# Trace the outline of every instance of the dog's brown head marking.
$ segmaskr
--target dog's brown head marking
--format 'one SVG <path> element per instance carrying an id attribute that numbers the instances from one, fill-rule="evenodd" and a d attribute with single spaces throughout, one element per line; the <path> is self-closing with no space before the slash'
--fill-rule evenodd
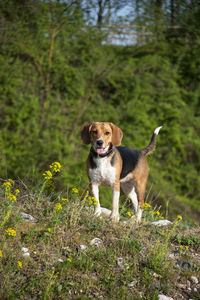
<path id="1" fill-rule="evenodd" d="M 95 150 L 96 152 L 101 154 L 107 151 L 110 146 L 111 145 L 120 146 L 123 135 L 122 130 L 112 123 L 106 122 L 94 122 L 90 123 L 84 124 L 81 130 L 81 138 L 83 143 L 86 144 L 91 144 Z"/>

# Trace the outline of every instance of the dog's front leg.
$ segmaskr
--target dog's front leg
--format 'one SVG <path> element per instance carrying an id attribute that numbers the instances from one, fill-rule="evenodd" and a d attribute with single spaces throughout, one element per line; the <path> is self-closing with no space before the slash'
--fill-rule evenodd
<path id="1" fill-rule="evenodd" d="M 90 185 L 90 191 L 91 195 L 95 197 L 96 201 L 97 202 L 95 206 L 94 213 L 97 217 L 98 216 L 101 214 L 101 209 L 99 199 L 99 188 L 98 184 L 92 183 Z"/>
<path id="2" fill-rule="evenodd" d="M 119 220 L 119 204 L 120 188 L 120 184 L 118 183 L 114 185 L 112 189 L 112 211 L 110 217 L 113 222 L 118 222 Z"/>

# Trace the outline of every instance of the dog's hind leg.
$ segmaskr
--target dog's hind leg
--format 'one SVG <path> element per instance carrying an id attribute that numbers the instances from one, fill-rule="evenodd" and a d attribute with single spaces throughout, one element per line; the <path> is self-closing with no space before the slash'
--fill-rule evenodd
<path id="1" fill-rule="evenodd" d="M 140 222 L 142 217 L 142 207 L 144 203 L 144 201 L 146 189 L 147 177 L 146 180 L 144 178 L 142 182 L 138 181 L 138 183 L 136 180 L 136 189 L 138 200 L 138 209 L 136 214 L 136 218 L 137 222 Z"/>
<path id="2" fill-rule="evenodd" d="M 129 196 L 132 202 L 135 213 L 137 214 L 138 208 L 138 199 L 137 194 L 135 190 L 134 181 L 132 180 L 129 181 L 124 183 L 121 183 L 121 186 L 122 190 L 125 194 L 125 195 Z"/>

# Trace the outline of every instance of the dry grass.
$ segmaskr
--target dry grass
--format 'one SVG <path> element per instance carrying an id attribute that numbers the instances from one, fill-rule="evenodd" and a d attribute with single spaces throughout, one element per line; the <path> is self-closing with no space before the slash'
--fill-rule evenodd
<path id="1" fill-rule="evenodd" d="M 186 284 L 191 275 L 199 276 L 200 267 L 199 260 L 199 252 L 200 244 L 199 240 L 200 230 L 198 226 L 191 228 L 186 225 L 183 220 L 178 219 L 171 226 L 159 228 L 150 225 L 150 221 L 160 219 L 161 215 L 152 211 L 151 207 L 146 206 L 142 224 L 138 225 L 130 222 L 126 223 L 122 221 L 130 219 L 125 208 L 121 221 L 117 224 L 112 224 L 108 218 L 94 218 L 92 208 L 93 200 L 84 193 L 76 190 L 72 191 L 67 195 L 60 192 L 53 192 L 49 193 L 46 189 L 47 182 L 45 180 L 38 191 L 29 190 L 24 183 L 14 183 L 10 192 L 17 188 L 21 191 L 17 196 L 17 200 L 10 205 L 5 189 L 1 189 L 1 211 L 0 248 L 1 252 L 0 263 L 1 280 L 0 289 L 0 299 L 156 299 L 159 293 L 171 296 L 175 299 L 200 299 L 199 291 L 188 291 Z M 37 223 L 27 222 L 20 216 L 20 212 L 29 213 L 37 219 Z M 102 240 L 101 246 L 96 248 L 89 243 L 95 236 Z M 9 227 L 15 230 L 16 236 L 9 235 L 6 231 Z M 178 265 L 177 261 L 184 261 L 189 263 L 188 268 Z M 29 258 L 23 255 L 22 247 L 28 248 Z M 118 258 L 123 258 L 123 266 L 118 266 Z M 85 251 L 81 250 L 80 245 L 88 246 Z M 180 284 L 185 285 L 185 288 L 180 288 Z M 5 217 L 9 210 L 9 216 Z"/>

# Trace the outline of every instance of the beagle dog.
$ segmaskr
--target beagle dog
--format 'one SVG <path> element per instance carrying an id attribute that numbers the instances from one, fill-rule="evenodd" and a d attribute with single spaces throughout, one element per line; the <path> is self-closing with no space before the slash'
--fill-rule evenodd
<path id="1" fill-rule="evenodd" d="M 124 193 L 130 197 L 136 214 L 136 221 L 140 223 L 142 215 L 142 204 L 144 203 L 144 199 L 149 170 L 148 164 L 145 156 L 149 154 L 154 150 L 158 133 L 162 126 L 155 129 L 150 144 L 142 150 L 137 150 L 127 147 L 122 147 L 120 146 L 123 134 L 120 128 L 113 124 L 108 122 L 93 122 L 84 124 L 81 130 L 81 139 L 84 144 L 91 144 L 90 152 L 87 161 L 87 173 L 90 184 L 90 192 L 96 199 L 97 203 L 95 206 L 95 215 L 99 216 L 101 213 L 101 209 L 99 199 L 99 186 L 103 185 L 112 187 L 112 211 L 110 216 L 111 220 L 115 222 L 119 221 L 119 206 L 120 186 Z"/>

